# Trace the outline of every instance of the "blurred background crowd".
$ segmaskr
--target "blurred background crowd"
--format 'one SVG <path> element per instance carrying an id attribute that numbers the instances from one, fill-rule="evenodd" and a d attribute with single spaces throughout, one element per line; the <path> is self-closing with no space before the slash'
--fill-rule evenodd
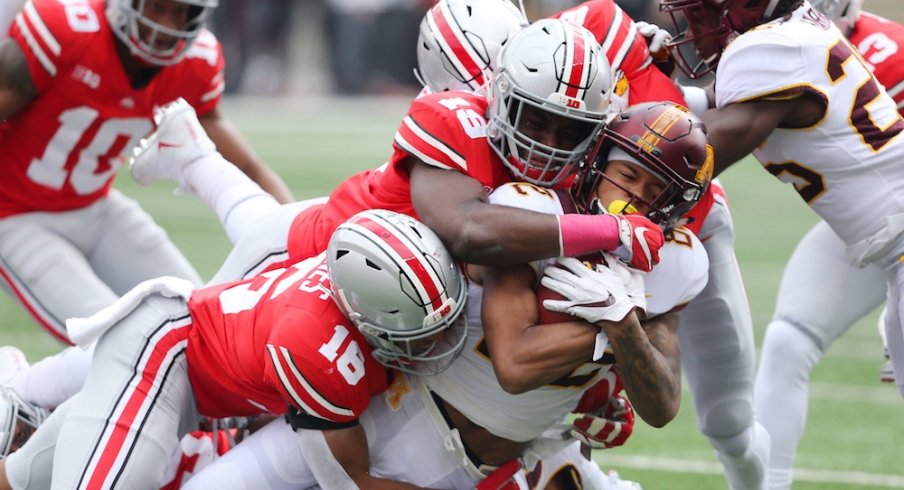
<path id="1" fill-rule="evenodd" d="M 412 69 L 416 66 L 415 49 L 419 23 L 425 11 L 433 5 L 433 0 L 221 0 L 211 27 L 223 44 L 227 65 L 227 92 L 261 95 L 300 95 L 313 94 L 358 95 L 412 95 L 421 89 Z M 646 21 L 671 29 L 671 20 L 659 12 L 657 0 L 617 0 L 618 4 L 636 21 Z M 524 0 L 531 21 L 582 3 L 577 0 Z M 900 0 L 869 0 L 867 7 L 871 12 L 901 21 Z"/>
<path id="2" fill-rule="evenodd" d="M 412 69 L 416 66 L 415 48 L 420 20 L 434 2 L 430 0 L 221 0 L 211 27 L 223 44 L 227 65 L 227 92 L 266 95 L 302 94 L 312 92 L 345 95 L 411 94 L 421 89 Z M 618 0 L 619 5 L 634 19 L 667 25 L 669 20 L 659 16 L 657 0 Z M 530 19 L 537 19 L 581 3 L 574 0 L 526 0 L 526 9 Z"/>

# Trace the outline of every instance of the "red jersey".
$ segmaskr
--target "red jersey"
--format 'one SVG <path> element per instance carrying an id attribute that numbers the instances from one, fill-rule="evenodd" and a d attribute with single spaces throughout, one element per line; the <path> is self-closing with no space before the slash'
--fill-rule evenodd
<path id="1" fill-rule="evenodd" d="M 653 65 L 645 37 L 639 35 L 633 20 L 612 0 L 589 0 L 575 7 L 556 14 L 553 18 L 560 18 L 583 26 L 595 34 L 598 41 L 602 46 L 614 73 L 622 72 L 623 78 L 617 79 L 614 98 L 623 97 L 627 90 L 628 104 L 632 105 L 644 102 L 668 100 L 686 106 L 683 94 L 674 82 Z M 699 236 L 705 218 L 714 204 L 714 187 L 712 184 L 688 214 L 690 219 L 686 227 Z"/>
<path id="2" fill-rule="evenodd" d="M 340 311 L 331 298 L 325 254 L 321 254 L 286 268 L 269 271 L 253 278 L 200 289 L 192 294 L 189 303 L 193 326 L 189 334 L 186 355 L 189 375 L 200 413 L 209 417 L 244 416 L 265 413 L 282 414 L 290 405 L 306 414 L 333 422 L 348 422 L 357 419 L 369 403 L 370 398 L 388 388 L 388 370 L 372 358 L 370 347 L 361 333 Z"/>
<path id="3" fill-rule="evenodd" d="M 592 32 L 602 46 L 614 74 L 622 72 L 625 78 L 617 80 L 615 96 L 623 96 L 626 89 L 628 93 L 628 104 L 632 105 L 643 102 L 669 100 L 686 106 L 681 90 L 664 74 L 654 66 L 645 38 L 639 34 L 633 20 L 612 0 L 589 0 L 577 6 L 555 14 L 552 18 L 560 18 L 582 26 Z"/>
<path id="4" fill-rule="evenodd" d="M 850 35 L 850 42 L 855 46 L 872 69 L 876 77 L 895 101 L 899 112 L 904 116 L 904 25 L 889 20 L 870 13 L 863 12 L 859 17 Z"/>
<path id="5" fill-rule="evenodd" d="M 202 116 L 217 106 L 223 90 L 223 59 L 220 44 L 210 32 L 203 31 L 180 63 L 161 68 L 145 86 L 135 89 L 126 75 L 117 52 L 117 41 L 105 17 L 103 0 L 31 0 L 18 15 L 8 33 L 24 54 L 37 95 L 26 107 L 0 124 L 0 151 L 3 155 L 4 176 L 0 200 L 0 218 L 29 211 L 63 211 L 85 207 L 107 194 L 123 156 L 153 129 L 153 109 L 183 96 Z"/>
<path id="6" fill-rule="evenodd" d="M 413 157 L 430 165 L 463 173 L 480 182 L 488 192 L 502 184 L 511 181 L 511 176 L 486 139 L 486 118 L 487 102 L 485 98 L 470 92 L 447 91 L 418 98 L 413 101 L 395 136 L 392 155 L 388 163 L 379 169 L 365 171 L 354 175 L 342 182 L 329 197 L 328 203 L 307 210 L 295 218 L 289 234 L 289 261 L 295 261 L 325 251 L 330 236 L 337 226 L 359 211 L 370 209 L 387 209 L 417 218 L 411 199 L 410 184 L 406 160 Z"/>

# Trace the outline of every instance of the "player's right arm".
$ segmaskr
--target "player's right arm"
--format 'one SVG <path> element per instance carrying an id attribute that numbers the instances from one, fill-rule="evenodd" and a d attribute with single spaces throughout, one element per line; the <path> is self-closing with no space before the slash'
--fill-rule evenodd
<path id="1" fill-rule="evenodd" d="M 438 168 L 412 158 L 410 170 L 412 202 L 421 220 L 440 237 L 454 256 L 465 262 L 488 265 L 517 264 L 560 255 L 558 222 L 555 216 L 507 207 L 488 204 L 486 192 L 480 182 L 460 172 Z"/>
<path id="2" fill-rule="evenodd" d="M 14 40 L 7 38 L 0 41 L 0 121 L 7 119 L 27 105 L 36 95 L 36 89 L 31 77 L 26 58 L 19 46 Z"/>
<path id="3" fill-rule="evenodd" d="M 661 236 L 658 228 L 644 217 L 631 218 L 604 214 L 590 215 L 567 214 L 557 218 L 543 213 L 492 206 L 487 201 L 487 190 L 509 181 L 510 175 L 487 141 L 485 112 L 487 101 L 474 94 L 462 92 L 444 92 L 415 100 L 395 136 L 396 151 L 390 163 L 408 171 L 411 202 L 420 219 L 437 233 L 452 254 L 462 261 L 484 265 L 513 265 L 561 255 L 580 255 L 598 250 L 626 250 L 623 259 L 639 269 L 648 270 L 657 262 Z"/>
<path id="4" fill-rule="evenodd" d="M 304 431 L 298 434 L 303 454 L 310 455 L 320 461 L 309 461 L 312 470 L 319 484 L 324 488 L 357 488 L 379 490 L 413 490 L 421 488 L 408 483 L 376 477 L 369 473 L 370 464 L 366 433 L 360 425 L 350 428 L 320 431 Z"/>

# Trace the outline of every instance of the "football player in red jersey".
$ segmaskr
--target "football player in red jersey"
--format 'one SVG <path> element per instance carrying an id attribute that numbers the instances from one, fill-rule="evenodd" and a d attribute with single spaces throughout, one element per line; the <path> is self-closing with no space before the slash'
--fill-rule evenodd
<path id="1" fill-rule="evenodd" d="M 310 256 L 323 249 L 330 232 L 343 218 L 363 208 L 386 208 L 418 216 L 439 234 L 455 256 L 472 263 L 517 263 L 550 256 L 578 254 L 597 249 L 613 250 L 634 267 L 649 271 L 657 261 L 662 237 L 646 218 L 608 215 L 592 216 L 570 214 L 557 218 L 524 211 L 498 209 L 486 203 L 487 190 L 516 178 L 547 186 L 565 185 L 588 151 L 604 121 L 611 88 L 608 65 L 591 33 L 582 28 L 559 20 L 545 20 L 542 26 L 517 33 L 502 52 L 510 55 L 502 62 L 486 97 L 472 92 L 441 92 L 416 99 L 396 134 L 391 160 L 381 168 L 356 174 L 337 187 L 324 205 L 310 207 L 299 213 L 297 207 L 284 209 L 281 217 L 262 226 L 259 214 L 236 227 L 244 232 L 226 266 L 255 264 L 281 251 L 290 258 Z M 132 167 L 139 182 L 170 178 L 202 196 L 216 208 L 227 229 L 240 215 L 234 205 L 223 205 L 205 189 L 226 187 L 221 182 L 212 187 L 210 175 L 223 176 L 223 159 L 211 147 L 187 110 L 171 110 L 171 123 L 162 122 L 162 128 L 143 146 Z M 234 204 L 246 201 L 249 193 L 235 192 Z M 178 148 L 157 143 L 181 138 Z M 569 56 L 558 57 L 556 49 L 564 49 Z M 537 237 L 529 242 L 521 238 L 527 235 Z M 653 233 L 636 233 L 640 227 Z"/>
<path id="2" fill-rule="evenodd" d="M 166 273 L 201 283 L 197 274 L 164 233 L 136 203 L 110 188 L 122 155 L 153 129 L 153 109 L 183 96 L 195 106 L 207 131 L 223 153 L 282 201 L 292 199 L 284 183 L 258 159 L 217 107 L 223 90 L 223 61 L 219 43 L 204 26 L 218 0 L 73 0 L 69 1 L 33 0 L 26 3 L 13 22 L 7 39 L 0 41 L 0 152 L 4 155 L 5 170 L 0 199 L 0 272 L 4 287 L 44 327 L 61 341 L 68 341 L 63 324 L 64 318 L 89 314 L 105 306 L 143 280 Z"/>
<path id="3" fill-rule="evenodd" d="M 805 429 L 808 406 L 808 390 L 810 374 L 834 341 L 885 300 L 886 286 L 883 271 L 873 263 L 859 269 L 848 262 L 842 241 L 823 220 L 807 233 L 797 245 L 783 273 L 773 316 L 766 329 L 755 386 L 757 413 L 771 435 L 772 447 L 769 468 L 770 488 L 782 489 L 791 488 L 796 451 Z M 832 19 L 858 50 L 877 78 L 897 104 L 898 112 L 904 114 L 904 26 L 861 10 L 861 0 L 811 0 L 812 5 Z M 880 373 L 882 381 L 894 382 L 894 374 L 889 362 Z"/>
<path id="4" fill-rule="evenodd" d="M 599 283 L 578 262 L 577 271 L 559 273 L 555 285 L 569 287 L 564 294 L 581 291 L 595 299 L 570 297 L 565 307 L 584 320 L 603 317 L 614 348 L 606 351 L 609 337 L 599 338 L 600 327 L 571 317 L 557 324 L 538 325 L 538 308 L 534 289 L 549 261 L 495 270 L 469 265 L 468 342 L 461 356 L 445 371 L 434 376 L 410 377 L 374 400 L 361 420 L 368 436 L 370 471 L 433 487 L 439 475 L 455 473 L 441 462 L 446 458 L 429 456 L 437 445 L 471 468 L 472 479 L 515 457 L 544 457 L 576 441 L 560 437 L 564 429 L 599 447 L 621 445 L 629 433 L 632 420 L 614 409 L 611 420 L 597 412 L 584 418 L 579 429 L 556 423 L 581 400 L 584 411 L 600 410 L 618 390 L 612 366 L 613 350 L 621 365 L 642 364 L 645 369 L 630 369 L 630 391 L 639 404 L 638 413 L 653 425 L 663 425 L 674 416 L 681 395 L 676 330 L 679 309 L 704 287 L 707 276 L 707 260 L 700 242 L 681 228 L 674 233 L 690 240 L 662 247 L 670 255 L 645 278 L 652 295 L 647 312 L 652 320 L 641 330 L 633 313 L 635 302 L 647 305 L 639 272 L 628 277 L 642 292 L 628 299 L 618 270 L 629 271 L 610 255 L 613 270 Z M 587 173 L 574 193 L 600 196 L 581 200 L 577 207 L 568 189 L 552 190 L 524 182 L 505 184 L 490 195 L 491 203 L 560 215 L 567 209 L 604 210 L 615 198 L 626 200 L 670 228 L 708 185 L 712 159 L 700 121 L 672 104 L 660 103 L 630 109 L 606 133 L 607 145 L 600 148 L 601 161 L 607 157 L 618 160 Z M 291 421 L 297 435 L 280 419 L 253 435 L 191 481 L 189 488 L 220 488 L 239 474 L 237 488 L 291 488 L 312 485 L 311 472 L 327 488 L 333 463 L 324 461 L 319 439 L 349 441 L 335 456 L 344 464 L 351 458 L 350 441 L 339 429 L 316 435 L 317 427 Z M 542 464 L 531 477 L 548 480 L 560 464 L 579 469 L 584 488 L 615 488 L 616 479 L 602 474 L 596 464 L 570 452 L 552 467 Z M 656 156 L 646 156 L 631 139 L 646 133 L 656 142 Z M 596 294 L 606 297 L 612 290 L 618 306 L 595 308 Z M 596 405 L 582 400 L 581 395 L 599 380 Z M 453 488 L 474 488 L 473 480 L 445 480 Z M 412 466 L 404 454 L 418 454 L 422 464 Z M 613 145 L 625 149 L 617 154 L 608 152 Z M 517 278 L 503 277 L 515 269 Z M 255 454 L 271 454 L 265 461 Z M 427 427 L 416 429 L 425 418 Z"/>
<path id="5" fill-rule="evenodd" d="M 3 470 L 14 488 L 49 488 L 51 484 L 103 489 L 127 483 L 140 488 L 158 488 L 180 437 L 197 426 L 199 415 L 218 417 L 284 413 L 288 405 L 295 419 L 314 421 L 322 428 L 352 427 L 373 396 L 387 389 L 392 380 L 389 369 L 429 374 L 443 371 L 459 354 L 466 339 L 466 323 L 457 321 L 465 307 L 467 290 L 461 269 L 430 230 L 410 217 L 381 209 L 359 213 L 338 228 L 326 253 L 253 278 L 191 291 L 191 284 L 173 277 L 144 282 L 111 306 L 89 318 L 68 321 L 73 339 L 81 344 L 99 336 L 88 380 L 79 395 L 57 409 L 26 444 L 4 461 Z M 366 487 L 377 479 L 365 473 L 355 483 Z"/>

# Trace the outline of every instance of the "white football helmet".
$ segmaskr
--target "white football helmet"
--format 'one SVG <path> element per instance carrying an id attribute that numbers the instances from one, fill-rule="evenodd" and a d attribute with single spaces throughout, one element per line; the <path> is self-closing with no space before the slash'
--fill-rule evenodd
<path id="1" fill-rule="evenodd" d="M 146 0 L 107 0 L 106 15 L 112 29 L 118 38 L 129 47 L 132 54 L 151 64 L 163 66 L 177 63 L 184 57 L 191 45 L 204 28 L 208 19 L 219 0 L 173 0 L 189 6 L 189 19 L 181 29 L 170 28 L 156 22 L 144 15 Z M 171 47 L 161 48 L 155 46 L 160 35 L 176 38 Z"/>
<path id="2" fill-rule="evenodd" d="M 441 0 L 426 13 L 421 23 L 417 47 L 418 74 L 426 87 L 434 93 L 450 90 L 476 90 L 487 82 L 495 69 L 499 51 L 527 22 L 517 8 L 508 0 Z"/>
<path id="3" fill-rule="evenodd" d="M 812 6 L 824 14 L 836 24 L 842 32 L 848 35 L 852 30 L 859 17 L 861 11 L 863 0 L 811 0 Z"/>
<path id="4" fill-rule="evenodd" d="M 27 441 L 37 428 L 48 416 L 48 410 L 36 407 L 22 399 L 13 389 L 0 385 L 0 461 L 19 448 Z"/>
<path id="5" fill-rule="evenodd" d="M 358 213 L 337 228 L 330 239 L 327 261 L 333 296 L 340 309 L 359 329 L 373 347 L 374 359 L 389 367 L 418 374 L 436 374 L 445 370 L 460 353 L 465 344 L 467 327 L 464 312 L 467 294 L 465 279 L 458 263 L 453 259 L 437 236 L 427 227 L 413 218 L 386 210 L 369 210 Z"/>
<path id="6" fill-rule="evenodd" d="M 535 22 L 518 33 L 501 51 L 498 68 L 489 89 L 487 135 L 490 144 L 517 179 L 545 186 L 552 186 L 566 179 L 578 169 L 605 122 L 613 86 L 611 68 L 602 49 L 591 32 L 584 28 L 563 20 L 543 19 Z M 537 137 L 548 138 L 550 133 L 556 137 L 555 147 Z M 567 134 L 571 141 L 565 143 L 558 137 Z M 531 120 L 536 114 L 544 114 L 541 121 Z"/>

